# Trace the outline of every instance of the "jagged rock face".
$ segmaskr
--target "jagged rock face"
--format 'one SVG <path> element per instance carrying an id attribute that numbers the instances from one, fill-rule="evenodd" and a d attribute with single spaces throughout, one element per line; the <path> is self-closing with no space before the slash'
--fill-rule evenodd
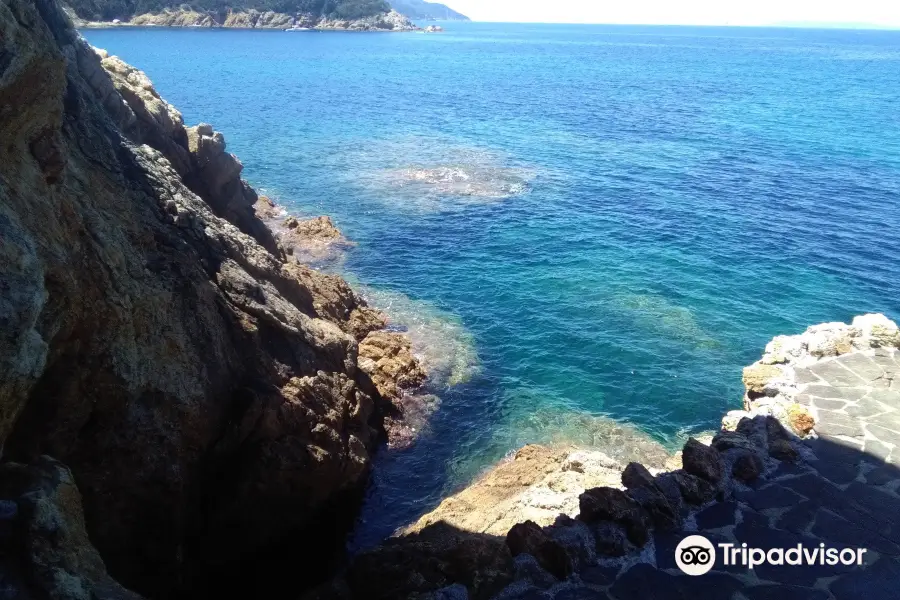
<path id="1" fill-rule="evenodd" d="M 112 57 L 96 54 L 71 28 L 63 12 L 50 0 L 6 0 L 0 4 L 0 265 L 0 434 L 5 458 L 26 463 L 45 453 L 67 464 L 83 494 L 87 529 L 114 577 L 139 592 L 166 594 L 197 564 L 227 563 L 283 535 L 316 522 L 322 508 L 358 488 L 369 466 L 369 454 L 380 434 L 381 398 L 367 376 L 357 367 L 358 338 L 376 318 L 343 282 L 285 262 L 251 210 L 257 196 L 239 179 L 240 163 L 225 153 L 222 138 L 204 126 L 186 131 L 179 113 L 157 95 L 144 75 Z"/>

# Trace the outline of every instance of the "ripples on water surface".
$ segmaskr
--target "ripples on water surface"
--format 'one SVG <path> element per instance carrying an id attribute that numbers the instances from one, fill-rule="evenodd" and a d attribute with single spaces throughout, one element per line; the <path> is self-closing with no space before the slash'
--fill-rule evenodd
<path id="1" fill-rule="evenodd" d="M 418 352 L 435 366 L 440 408 L 419 444 L 407 451 L 382 454 L 357 542 L 367 544 L 435 505 L 439 498 L 524 442 L 573 440 L 653 457 L 660 452 L 637 431 L 670 448 L 687 434 L 712 428 L 741 395 L 740 368 L 756 359 L 771 336 L 873 310 L 900 317 L 900 110 L 900 33 L 759 29 L 451 24 L 444 35 L 309 33 L 124 29 L 87 32 L 88 39 L 147 71 L 163 95 L 183 111 L 188 122 L 211 121 L 244 163 L 248 180 L 304 215 L 326 213 L 357 243 L 340 267 L 365 286 L 364 293 L 411 331 Z"/>

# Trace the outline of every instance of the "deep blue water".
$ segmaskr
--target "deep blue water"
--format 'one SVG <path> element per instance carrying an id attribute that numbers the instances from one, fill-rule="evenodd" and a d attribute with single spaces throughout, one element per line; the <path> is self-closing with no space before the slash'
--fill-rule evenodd
<path id="1" fill-rule="evenodd" d="M 740 405 L 740 368 L 756 359 L 773 334 L 799 332 L 810 324 L 876 311 L 900 318 L 900 32 L 773 29 L 526 25 L 448 23 L 445 35 L 123 29 L 86 31 L 87 39 L 148 72 L 161 94 L 183 111 L 187 123 L 207 121 L 223 132 L 251 182 L 299 214 L 328 214 L 357 245 L 336 268 L 360 282 L 370 299 L 412 330 L 418 348 L 435 368 L 441 405 L 417 446 L 382 456 L 359 539 L 366 544 L 433 506 L 442 494 L 464 483 L 502 455 L 528 441 L 573 440 L 621 452 L 637 442 L 610 427 L 609 418 L 636 428 L 671 448 L 687 434 L 715 427 L 724 411 Z"/>

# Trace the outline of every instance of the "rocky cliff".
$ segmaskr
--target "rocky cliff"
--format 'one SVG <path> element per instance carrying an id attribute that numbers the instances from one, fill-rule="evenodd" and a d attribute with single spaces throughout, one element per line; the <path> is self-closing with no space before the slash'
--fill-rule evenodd
<path id="1" fill-rule="evenodd" d="M 85 44 L 54 0 L 2 0 L 0 8 L 0 436 L 4 465 L 0 470 L 0 532 L 4 562 L 15 572 L 4 576 L 23 597 L 98 598 L 131 596 L 121 585 L 156 598 L 187 590 L 203 594 L 210 573 L 228 573 L 231 564 L 304 533 L 318 540 L 315 554 L 290 572 L 296 588 L 324 574 L 335 532 L 351 518 L 386 417 L 397 419 L 399 387 L 416 384 L 417 366 L 400 336 L 367 338 L 386 322 L 337 277 L 325 276 L 290 259 L 283 245 L 255 214 L 256 192 L 240 178 L 242 166 L 211 126 L 185 127 L 180 113 L 159 96 L 143 73 Z M 361 362 L 360 347 L 372 349 Z"/>

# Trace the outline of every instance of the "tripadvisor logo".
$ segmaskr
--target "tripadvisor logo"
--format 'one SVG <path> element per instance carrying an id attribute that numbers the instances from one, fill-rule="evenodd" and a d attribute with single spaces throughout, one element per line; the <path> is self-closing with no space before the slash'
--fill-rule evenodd
<path id="1" fill-rule="evenodd" d="M 806 547 L 801 544 L 788 548 L 776 548 L 766 549 L 750 547 L 745 543 L 738 545 L 734 543 L 718 543 L 718 554 L 724 566 L 742 565 L 750 569 L 763 564 L 799 566 L 818 565 L 862 565 L 866 548 L 826 548 L 823 542 L 816 547 Z M 680 570 L 686 574 L 694 576 L 706 574 L 715 566 L 717 557 L 716 547 L 705 537 L 698 535 L 692 535 L 683 539 L 675 549 L 675 561 Z"/>
<path id="2" fill-rule="evenodd" d="M 675 557 L 676 563 L 680 570 L 686 574 L 694 576 L 704 574 L 711 570 L 715 564 L 715 549 L 712 543 L 705 537 L 698 535 L 693 535 L 685 538 L 677 545 L 675 552 Z"/>

